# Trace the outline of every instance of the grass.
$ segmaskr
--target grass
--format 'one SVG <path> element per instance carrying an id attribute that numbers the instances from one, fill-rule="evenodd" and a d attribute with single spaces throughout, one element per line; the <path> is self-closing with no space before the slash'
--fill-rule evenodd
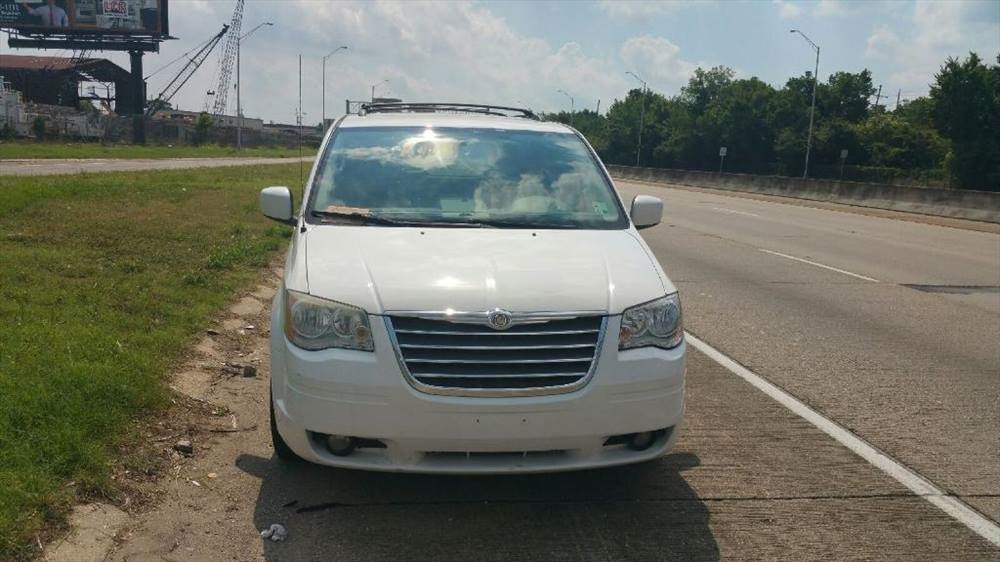
<path id="1" fill-rule="evenodd" d="M 17 141 L 0 141 L 0 160 L 9 159 L 99 158 L 151 159 L 200 157 L 205 158 L 232 157 L 299 157 L 298 148 L 270 147 L 246 148 L 238 152 L 234 147 L 214 145 L 191 146 L 187 145 L 131 145 L 88 143 Z M 303 146 L 302 156 L 313 156 L 315 149 Z"/>
<path id="2" fill-rule="evenodd" d="M 108 477 L 109 463 L 128 430 L 129 421 L 157 412 L 169 402 L 166 377 L 172 363 L 210 319 L 238 290 L 255 280 L 261 267 L 286 246 L 290 228 L 263 219 L 256 209 L 257 190 L 266 185 L 293 185 L 299 173 L 297 164 L 229 168 L 41 177 L 0 177 L 0 559 L 20 559 L 38 555 L 28 544 L 50 524 L 60 522 L 78 494 L 94 496 L 113 490 Z"/>

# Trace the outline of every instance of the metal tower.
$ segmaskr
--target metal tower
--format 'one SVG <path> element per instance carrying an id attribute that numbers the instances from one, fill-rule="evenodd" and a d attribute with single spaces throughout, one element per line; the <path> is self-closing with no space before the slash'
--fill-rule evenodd
<path id="1" fill-rule="evenodd" d="M 219 75 L 218 84 L 214 93 L 214 101 L 212 105 L 211 114 L 215 116 L 226 115 L 227 99 L 232 73 L 240 38 L 244 4 L 244 0 L 237 0 L 236 5 L 225 41 L 224 47 L 220 54 L 219 65 Z"/>

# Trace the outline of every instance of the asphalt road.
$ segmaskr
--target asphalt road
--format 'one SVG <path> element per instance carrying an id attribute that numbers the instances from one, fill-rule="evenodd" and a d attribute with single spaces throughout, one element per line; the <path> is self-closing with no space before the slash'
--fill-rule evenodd
<path id="1" fill-rule="evenodd" d="M 287 163 L 298 162 L 297 158 L 166 158 L 164 159 L 18 159 L 0 160 L 0 176 L 15 175 L 62 175 L 84 173 L 195 168 Z M 313 157 L 303 157 L 301 161 L 311 161 Z"/>
<path id="2" fill-rule="evenodd" d="M 267 379 L 219 378 L 216 365 L 234 355 L 267 366 L 267 303 L 277 281 L 273 274 L 266 285 L 234 307 L 217 336 L 203 341 L 175 384 L 205 402 L 223 405 L 247 431 L 196 436 L 196 455 L 175 467 L 157 509 L 137 519 L 110 559 L 223 560 L 596 560 L 1000 560 L 1000 550 L 972 530 L 700 351 L 691 348 L 685 422 L 675 449 L 662 460 L 627 468 L 564 474 L 498 477 L 427 476 L 355 472 L 310 465 L 289 466 L 274 459 L 267 433 Z M 666 200 L 665 223 L 642 232 L 681 292 L 688 331 L 993 519 L 1000 518 L 1000 267 L 1000 235 L 695 191 L 619 183 L 624 194 L 650 193 Z M 255 532 L 277 521 L 288 527 L 287 542 L 260 541 Z M 237 329 L 249 323 L 261 328 L 250 332 Z"/>
<path id="3" fill-rule="evenodd" d="M 1000 520 L 1000 236 L 994 234 L 701 192 L 618 182 L 623 194 L 646 193 L 661 196 L 666 202 L 665 222 L 643 234 L 682 293 L 688 330 L 865 439 L 995 520 Z"/>

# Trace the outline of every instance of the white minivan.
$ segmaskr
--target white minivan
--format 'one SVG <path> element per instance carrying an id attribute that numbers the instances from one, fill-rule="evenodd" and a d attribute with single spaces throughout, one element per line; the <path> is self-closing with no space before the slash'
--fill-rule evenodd
<path id="1" fill-rule="evenodd" d="M 678 292 L 636 230 L 659 224 L 663 203 L 655 197 L 637 196 L 627 211 L 598 155 L 580 134 L 563 124 L 538 120 L 530 111 L 476 104 L 370 104 L 332 126 L 318 153 L 297 214 L 288 187 L 267 187 L 259 196 L 265 216 L 295 227 L 280 289 L 273 303 L 271 342 L 271 427 L 276 456 L 347 468 L 436 473 L 495 473 L 560 471 L 635 463 L 659 457 L 675 442 L 684 410 L 685 345 Z"/>

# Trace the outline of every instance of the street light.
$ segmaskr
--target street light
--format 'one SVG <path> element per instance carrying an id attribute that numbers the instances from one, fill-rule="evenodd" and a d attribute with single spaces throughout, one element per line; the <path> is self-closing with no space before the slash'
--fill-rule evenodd
<path id="1" fill-rule="evenodd" d="M 575 109 L 575 102 L 573 97 L 562 89 L 557 89 L 557 92 L 562 94 L 566 96 L 570 99 L 571 105 L 570 125 L 573 126 L 574 121 Z"/>
<path id="2" fill-rule="evenodd" d="M 240 56 L 241 50 L 241 42 L 247 38 L 263 26 L 273 26 L 272 22 L 265 22 L 258 25 L 245 34 L 237 37 L 237 81 L 236 79 L 237 93 L 237 149 L 242 150 L 242 140 L 243 114 L 241 104 L 241 60 Z"/>
<path id="3" fill-rule="evenodd" d="M 797 29 L 791 29 L 790 33 L 797 33 L 803 37 L 815 51 L 816 55 L 815 64 L 813 89 L 807 143 L 807 147 L 803 175 L 803 179 L 808 178 L 808 170 L 811 147 L 811 141 L 813 128 L 818 78 L 818 70 L 820 51 L 820 47 L 817 45 L 802 32 Z"/>
<path id="4" fill-rule="evenodd" d="M 641 103 L 640 120 L 637 145 L 636 158 L 636 167 L 640 166 L 641 143 L 642 139 L 642 134 L 644 126 L 644 111 L 647 87 L 647 83 L 641 78 L 633 72 L 626 70 L 626 74 L 631 76 L 642 84 L 642 96 Z"/>
<path id="5" fill-rule="evenodd" d="M 383 79 L 382 81 L 375 83 L 371 85 L 371 102 L 374 102 L 375 96 L 375 88 L 389 82 L 389 79 Z"/>
<path id="6" fill-rule="evenodd" d="M 342 50 L 347 50 L 348 46 L 339 46 L 328 54 L 322 58 L 322 120 L 324 131 L 326 127 L 326 122 L 325 101 L 326 103 L 325 90 L 326 83 L 325 76 L 325 67 L 327 59 Z"/>

